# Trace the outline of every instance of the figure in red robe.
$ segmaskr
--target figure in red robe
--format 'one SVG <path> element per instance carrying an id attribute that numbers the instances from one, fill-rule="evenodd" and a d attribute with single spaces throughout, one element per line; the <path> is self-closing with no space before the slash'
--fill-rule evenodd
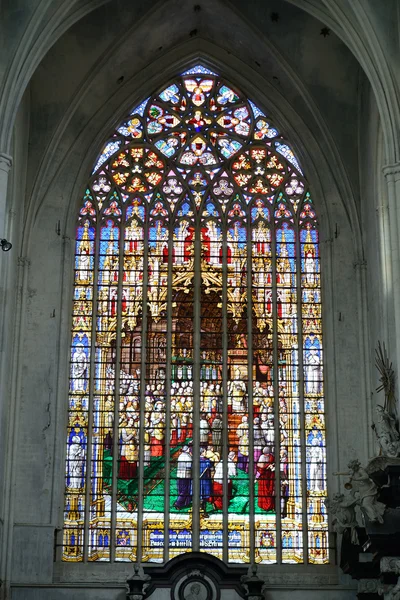
<path id="1" fill-rule="evenodd" d="M 110 294 L 111 314 L 112 317 L 116 316 L 117 312 L 117 289 L 112 287 L 110 290 Z"/>
<path id="2" fill-rule="evenodd" d="M 121 446 L 121 454 L 119 462 L 119 467 L 118 478 L 124 480 L 130 480 L 136 477 L 137 473 L 138 455 L 138 447 L 136 441 L 136 427 L 133 419 L 131 417 L 123 428 L 122 428 L 120 440 Z"/>
<path id="3" fill-rule="evenodd" d="M 163 247 L 162 251 L 163 255 L 163 263 L 166 264 L 168 263 L 168 246 L 166 243 Z"/>
<path id="4" fill-rule="evenodd" d="M 164 452 L 164 430 L 165 426 L 162 413 L 153 413 L 152 420 L 153 431 L 151 437 L 151 447 L 150 452 L 152 457 L 158 457 L 163 456 Z"/>
<path id="5" fill-rule="evenodd" d="M 188 234 L 185 238 L 184 245 L 184 262 L 188 262 L 190 258 L 193 240 L 194 238 L 194 233 L 195 231 L 193 227 L 189 227 L 188 230 Z"/>
<path id="6" fill-rule="evenodd" d="M 201 232 L 202 236 L 202 252 L 204 261 L 208 263 L 210 262 L 210 242 L 211 242 L 210 238 L 208 234 L 208 228 L 202 228 Z"/>
<path id="7" fill-rule="evenodd" d="M 275 484 L 275 460 L 273 455 L 269 452 L 268 448 L 265 447 L 257 463 L 258 494 L 258 506 L 266 511 L 275 511 L 275 506 L 274 490 Z"/>
<path id="8" fill-rule="evenodd" d="M 231 264 L 232 262 L 232 251 L 229 245 L 227 247 L 227 264 Z M 219 251 L 219 263 L 222 264 L 223 262 L 223 252 L 222 245 Z"/>
<path id="9" fill-rule="evenodd" d="M 123 289 L 122 294 L 122 314 L 126 314 L 127 312 L 127 293 L 128 293 L 126 289 Z"/>

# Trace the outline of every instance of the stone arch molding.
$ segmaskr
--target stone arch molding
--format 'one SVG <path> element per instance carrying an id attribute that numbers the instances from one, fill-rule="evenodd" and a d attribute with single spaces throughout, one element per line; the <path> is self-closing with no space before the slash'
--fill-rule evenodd
<path id="1" fill-rule="evenodd" d="M 374 28 L 373 19 L 362 0 L 356 0 L 345 4 L 338 1 L 330 2 L 326 0 L 321 3 L 314 0 L 286 0 L 329 26 L 348 47 L 362 66 L 373 88 L 383 125 L 386 160 L 387 164 L 392 164 L 399 160 L 399 143 L 397 139 L 397 132 L 400 128 L 400 110 L 396 96 L 396 88 L 392 72 L 384 49 Z M 41 0 L 25 29 L 20 41 L 18 49 L 6 70 L 2 97 L 0 101 L 0 150 L 6 154 L 10 154 L 13 127 L 18 107 L 24 92 L 37 67 L 46 53 L 69 28 L 85 16 L 100 6 L 113 0 L 89 0 L 81 5 L 75 0 L 71 2 L 60 0 L 55 7 L 46 0 Z M 157 10 L 159 4 L 152 11 Z"/>
<path id="2" fill-rule="evenodd" d="M 344 175 L 340 170 L 340 160 L 336 159 L 333 151 L 330 157 L 333 164 L 329 163 L 329 152 L 321 147 L 302 119 L 297 115 L 289 103 L 266 82 L 252 72 L 238 59 L 225 54 L 222 59 L 220 49 L 203 41 L 196 40 L 171 51 L 151 65 L 151 77 L 142 72 L 127 84 L 121 101 L 122 91 L 107 101 L 67 151 L 57 173 L 51 180 L 41 203 L 32 215 L 30 240 L 36 248 L 34 229 L 38 227 L 44 212 L 51 210 L 53 214 L 63 214 L 65 226 L 65 239 L 73 239 L 78 204 L 91 169 L 114 125 L 120 121 L 127 109 L 133 107 L 145 98 L 154 90 L 166 83 L 176 74 L 199 62 L 221 73 L 258 103 L 278 125 L 282 124 L 288 139 L 292 142 L 311 183 L 321 218 L 323 239 L 329 242 L 333 203 L 338 203 L 341 207 L 342 218 L 353 225 L 356 232 L 358 227 L 356 215 L 346 214 L 340 200 L 342 186 L 344 196 L 349 198 L 351 193 Z M 68 292 L 60 298 L 61 325 L 58 388 L 58 396 L 61 402 L 67 388 L 68 373 L 65 365 L 69 350 L 70 310 L 71 300 L 73 248 L 68 240 L 64 250 L 64 257 L 60 256 L 63 272 L 59 285 Z M 333 296 L 329 243 L 325 255 L 325 307 L 327 315 L 332 312 Z M 335 393 L 332 387 L 330 394 L 332 401 L 332 414 L 327 417 L 331 420 L 331 453 L 336 454 L 337 448 L 334 419 Z M 64 446 L 63 434 L 66 423 L 59 422 L 59 448 L 57 454 L 60 460 L 55 472 L 63 472 Z M 328 379 L 335 380 L 333 355 L 328 368 Z M 326 318 L 326 333 L 333 339 L 330 321 Z M 55 492 L 54 505 L 59 503 L 58 495 L 63 491 L 61 486 Z M 331 467 L 337 463 L 337 457 L 333 455 L 328 457 Z M 352 249 L 356 256 L 357 244 Z M 71 198 L 71 202 L 66 202 L 66 198 Z"/>
<path id="3" fill-rule="evenodd" d="M 90 169 L 105 140 L 126 111 L 191 64 L 202 62 L 215 69 L 238 86 L 270 115 L 291 141 L 307 173 L 319 198 L 319 212 L 324 221 L 321 234 L 327 239 L 331 238 L 330 225 L 332 218 L 332 207 L 336 202 L 341 203 L 352 231 L 356 257 L 362 258 L 363 253 L 360 225 L 351 184 L 338 151 L 323 118 L 301 80 L 272 45 L 262 39 L 262 44 L 272 64 L 272 57 L 294 95 L 302 109 L 302 115 L 292 99 L 288 99 L 270 82 L 237 56 L 206 40 L 198 38 L 183 43 L 165 52 L 150 64 L 139 70 L 109 97 L 101 96 L 92 108 L 82 109 L 90 105 L 92 96 L 97 97 L 97 89 L 106 89 L 107 73 L 119 59 L 118 52 L 123 45 L 123 39 L 116 54 L 106 54 L 89 81 L 76 95 L 63 116 L 45 152 L 31 195 L 25 225 L 22 253 L 29 253 L 29 240 L 32 228 L 49 201 L 54 206 L 54 199 L 70 197 L 73 201 L 58 205 L 67 236 L 72 236 L 77 204 Z M 86 124 L 81 128 L 82 110 L 86 110 Z M 57 183 L 61 180 L 63 188 L 57 192 Z M 312 118 L 306 122 L 305 114 L 311 114 Z"/>
<path id="4" fill-rule="evenodd" d="M 173 68 L 178 72 L 186 69 L 190 64 L 193 60 L 188 63 L 187 65 L 187 53 L 185 53 L 186 61 L 183 57 L 175 62 L 171 64 L 171 69 Z M 301 122 L 299 119 L 299 125 L 295 122 L 288 127 L 293 131 L 293 135 L 297 135 L 301 140 Z M 68 211 L 68 218 L 66 219 L 68 223 L 73 222 L 75 214 L 75 202 L 71 202 Z M 165 71 L 161 69 L 157 69 L 158 74 L 154 77 L 163 81 L 163 85 L 170 83 L 165 81 L 165 78 L 169 77 Z M 93 160 L 95 157 L 92 152 L 90 152 L 82 167 L 81 172 L 83 168 L 85 171 L 87 166 L 86 163 Z M 311 169 L 315 170 L 313 165 L 313 161 L 308 157 L 308 162 Z M 283 122 L 283 114 L 280 114 L 275 107 L 275 113 L 276 111 L 281 122 Z M 77 193 L 80 188 L 80 176 L 76 182 Z M 236 77 L 232 73 L 232 80 L 238 82 L 238 76 L 235 70 Z M 307 161 L 307 151 L 303 150 L 302 155 L 304 156 L 304 160 Z M 63 398 L 62 389 L 64 388 L 63 384 L 60 388 L 60 398 Z M 210 56 L 207 59 L 207 65 L 208 67 L 211 60 L 212 60 Z M 231 67 L 225 65 L 225 73 L 227 70 L 231 70 Z M 142 96 L 141 96 L 135 100 L 140 102 L 142 100 Z M 271 100 L 271 110 L 274 110 L 274 105 Z M 299 140 L 298 145 L 299 149 L 303 148 Z M 145 86 L 150 87 L 151 83 L 147 82 Z M 68 335 L 62 336 L 64 339 L 68 339 Z M 53 199 L 55 195 L 52 192 L 51 196 Z M 199 58 L 204 64 L 204 59 Z M 281 102 L 284 100 L 280 97 L 279 100 Z M 250 85 L 247 81 L 247 89 Z M 307 135 L 307 131 L 304 129 L 305 135 Z M 98 154 L 98 148 L 96 148 L 96 154 Z M 243 77 L 243 71 L 242 74 L 243 81 L 246 81 Z M 68 264 L 67 268 L 70 268 L 70 265 Z M 293 115 L 293 119 L 295 119 L 295 115 Z M 71 153 L 68 157 L 72 157 Z M 317 188 L 319 183 L 316 183 Z M 186 64 L 182 64 L 184 61 Z M 240 76 L 240 70 L 239 72 L 239 78 Z M 237 82 L 236 85 L 240 85 Z M 254 89 L 254 95 L 256 92 Z M 335 446 L 337 444 L 332 444 Z M 321 208 L 324 210 L 324 207 Z M 68 276 L 68 273 L 65 274 Z M 62 436 L 59 437 L 62 439 Z M 276 102 L 278 104 L 277 99 Z M 228 83 L 229 86 L 229 80 Z"/>
<path id="5" fill-rule="evenodd" d="M 359 260 L 363 253 L 360 226 L 351 188 L 340 158 L 324 123 L 311 99 L 307 98 L 317 124 L 317 134 L 313 132 L 285 98 L 268 82 L 238 58 L 205 40 L 197 39 L 186 42 L 166 53 L 151 64 L 147 69 L 136 74 L 119 89 L 118 93 L 106 99 L 72 143 L 65 143 L 68 130 L 72 124 L 76 106 L 72 106 L 61 124 L 41 166 L 41 171 L 46 179 L 46 185 L 36 185 L 33 191 L 23 239 L 23 255 L 31 256 L 32 249 L 36 250 L 41 229 L 40 225 L 46 212 L 53 215 L 55 224 L 61 215 L 62 231 L 67 242 L 59 258 L 62 275 L 60 282 L 61 289 L 70 290 L 72 286 L 73 247 L 67 240 L 73 239 L 78 205 L 90 170 L 110 133 L 126 112 L 180 72 L 194 64 L 200 62 L 222 74 L 227 80 L 231 81 L 262 108 L 286 134 L 306 173 L 315 197 L 321 224 L 321 239 L 327 243 L 325 255 L 326 263 L 324 270 L 325 308 L 327 315 L 333 315 L 333 275 L 331 261 L 330 242 L 333 234 L 331 225 L 338 218 L 346 223 L 352 233 L 352 254 L 354 262 Z M 59 310 L 62 317 L 60 342 L 58 397 L 63 399 L 67 386 L 67 374 L 65 366 L 69 345 L 71 297 L 69 293 L 60 296 Z M 327 369 L 327 380 L 335 381 L 334 356 Z M 326 334 L 333 339 L 333 325 L 330 318 L 325 318 Z M 62 459 L 64 451 L 63 439 L 60 435 L 60 446 L 58 455 L 60 459 L 59 472 L 63 469 Z M 293 77 L 293 84 L 299 92 L 306 95 L 298 78 Z M 55 170 L 51 172 L 53 156 L 61 160 Z M 328 459 L 333 468 L 338 459 L 336 455 Z M 337 453 L 338 445 L 332 440 L 332 447 Z M 332 388 L 331 395 L 335 406 L 335 392 Z M 333 437 L 336 427 L 331 428 Z"/>

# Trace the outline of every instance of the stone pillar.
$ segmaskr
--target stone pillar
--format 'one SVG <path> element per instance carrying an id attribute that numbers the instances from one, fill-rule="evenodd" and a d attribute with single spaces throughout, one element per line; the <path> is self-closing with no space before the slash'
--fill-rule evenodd
<path id="1" fill-rule="evenodd" d="M 360 341 L 360 354 L 361 381 L 360 394 L 363 400 L 363 409 L 360 416 L 362 420 L 362 428 L 365 433 L 364 438 L 363 452 L 366 457 L 370 456 L 373 452 L 374 442 L 373 433 L 371 427 L 373 421 L 371 401 L 370 378 L 367 368 L 369 361 L 369 330 L 368 326 L 367 301 L 368 297 L 367 286 L 367 265 L 366 261 L 357 261 L 354 265 L 357 282 L 357 296 L 359 321 Z"/>
<path id="2" fill-rule="evenodd" d="M 0 239 L 6 238 L 9 232 L 7 209 L 8 206 L 7 199 L 8 179 L 10 170 L 12 165 L 12 158 L 8 155 L 0 152 Z M 12 262 L 9 255 L 5 253 L 1 253 L 0 262 L 0 302 L 1 310 L 3 314 L 3 318 L 0 318 L 0 353 L 4 351 L 3 345 L 4 341 L 3 329 L 5 326 L 4 312 L 6 307 L 6 299 L 5 294 L 7 286 L 7 278 L 8 270 Z"/>
<path id="3" fill-rule="evenodd" d="M 7 343 L 7 337 L 4 330 L 7 326 L 6 312 L 8 308 L 7 303 L 6 291 L 9 286 L 9 278 L 8 276 L 10 268 L 14 265 L 13 256 L 8 253 L 1 252 L 0 261 L 0 305 L 1 309 L 0 318 L 0 376 L 4 373 L 4 367 L 2 363 L 4 358 L 5 351 L 5 347 Z M 12 160 L 10 156 L 0 152 L 0 239 L 6 238 L 9 233 L 9 227 L 7 211 L 8 204 L 7 199 L 8 178 L 12 164 Z M 0 384 L 0 393 L 2 387 Z M 2 394 L 0 398 L 4 397 Z"/>
<path id="4" fill-rule="evenodd" d="M 12 157 L 4 153 L 0 152 L 0 225 L 2 228 L 5 227 L 6 219 L 6 205 L 7 193 L 8 175 L 12 165 Z M 5 233 L 2 229 L 0 232 L 0 236 L 4 237 Z"/>
<path id="5" fill-rule="evenodd" d="M 0 579 L 4 580 L 0 588 L 0 598 L 6 597 L 5 570 L 7 547 L 7 521 L 6 517 L 9 504 L 9 485 L 6 461 L 12 450 L 8 447 L 9 438 L 8 433 L 9 420 L 10 376 L 12 356 L 12 328 L 13 322 L 11 309 L 16 306 L 11 295 L 14 279 L 11 275 L 16 262 L 13 251 L 5 253 L 0 250 L 0 488 L 6 492 L 0 495 Z M 7 238 L 10 232 L 7 196 L 9 174 L 12 164 L 12 158 L 7 154 L 0 152 L 0 239 Z"/>
<path id="6" fill-rule="evenodd" d="M 396 348 L 393 348 L 396 354 L 394 362 L 397 375 L 398 378 L 400 374 L 400 239 L 399 235 L 400 231 L 400 162 L 392 165 L 388 165 L 383 168 L 383 172 L 386 182 L 388 193 L 389 225 L 390 239 L 386 240 L 380 240 L 381 244 L 389 244 L 390 248 L 391 268 L 392 286 L 391 284 L 392 294 L 392 303 L 388 310 L 393 310 L 393 319 L 395 330 Z"/>
<path id="7" fill-rule="evenodd" d="M 9 322 L 7 315 L 10 308 L 7 296 L 7 290 L 9 289 L 10 281 L 9 275 L 10 269 L 14 266 L 13 255 L 9 253 L 0 252 L 0 354 L 0 420 L 4 415 L 2 402 L 6 402 L 7 396 L 5 393 L 5 380 L 7 380 L 8 371 L 5 362 L 8 362 L 10 348 L 7 349 L 9 338 L 6 331 Z M 8 233 L 8 226 L 7 209 L 8 205 L 7 200 L 8 176 L 12 165 L 12 160 L 10 156 L 0 152 L 0 239 L 6 238 Z M 5 450 L 0 447 L 1 456 L 4 456 Z M 0 484 L 1 482 L 1 466 L 0 468 Z"/>

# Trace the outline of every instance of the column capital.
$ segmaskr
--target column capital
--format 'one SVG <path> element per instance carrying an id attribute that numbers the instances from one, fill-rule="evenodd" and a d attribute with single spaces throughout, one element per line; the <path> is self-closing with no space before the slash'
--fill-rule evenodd
<path id="1" fill-rule="evenodd" d="M 400 162 L 398 162 L 393 164 L 384 166 L 382 169 L 382 171 L 384 175 L 387 180 L 395 180 L 395 181 L 400 179 Z"/>
<path id="2" fill-rule="evenodd" d="M 12 166 L 12 158 L 10 155 L 0 152 L 0 170 L 4 171 L 7 173 L 9 172 Z"/>

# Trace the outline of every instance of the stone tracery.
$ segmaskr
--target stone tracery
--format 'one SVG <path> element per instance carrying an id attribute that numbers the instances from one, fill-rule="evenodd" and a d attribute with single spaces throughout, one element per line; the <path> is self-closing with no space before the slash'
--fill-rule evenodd
<path id="1" fill-rule="evenodd" d="M 258 562 L 328 562 L 327 519 L 322 501 L 326 490 L 318 229 L 315 212 L 307 184 L 291 148 L 258 108 L 208 70 L 199 66 L 136 108 L 107 142 L 87 188 L 77 227 L 75 296 L 71 364 L 69 448 L 78 456 L 86 456 L 86 484 L 77 489 L 67 466 L 64 559 L 162 561 L 194 547 L 230 561 L 248 562 L 253 555 Z M 195 540 L 194 512 L 199 516 L 199 539 Z"/>

